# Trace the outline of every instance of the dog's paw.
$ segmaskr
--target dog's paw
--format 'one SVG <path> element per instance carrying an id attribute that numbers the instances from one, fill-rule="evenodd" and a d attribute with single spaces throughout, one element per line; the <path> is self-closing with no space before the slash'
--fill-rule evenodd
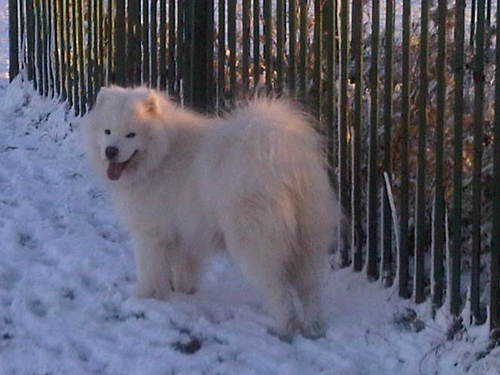
<path id="1" fill-rule="evenodd" d="M 138 298 L 151 298 L 161 300 L 166 300 L 171 296 L 172 291 L 169 285 L 158 287 L 160 286 L 153 286 L 142 284 L 138 284 L 136 294 Z"/>
<path id="2" fill-rule="evenodd" d="M 315 340 L 326 336 L 326 327 L 324 323 L 320 320 L 312 320 L 312 321 L 304 323 L 301 328 L 301 332 L 303 336 L 309 339 Z"/>
<path id="3" fill-rule="evenodd" d="M 296 333 L 300 327 L 300 323 L 296 317 L 293 316 L 284 322 L 277 322 L 274 327 L 267 329 L 268 333 L 279 338 L 282 341 L 286 342 L 291 343 Z"/>
<path id="4" fill-rule="evenodd" d="M 189 285 L 182 284 L 178 284 L 171 282 L 171 287 L 173 292 L 186 294 L 191 295 L 195 294 L 197 290 L 197 288 L 188 284 Z"/>
<path id="5" fill-rule="evenodd" d="M 200 260 L 196 257 L 187 253 L 180 253 L 172 257 L 169 279 L 170 285 L 172 290 L 177 293 L 192 294 L 196 292 L 198 286 L 200 274 Z"/>
<path id="6" fill-rule="evenodd" d="M 182 274 L 179 272 L 173 272 L 172 278 L 170 280 L 170 286 L 173 291 L 177 293 L 194 294 L 197 290 L 197 281 L 195 277 L 186 274 Z"/>
<path id="7" fill-rule="evenodd" d="M 292 343 L 295 335 L 295 331 L 287 331 L 279 330 L 275 328 L 267 328 L 267 333 L 278 338 L 281 341 L 288 343 Z"/>

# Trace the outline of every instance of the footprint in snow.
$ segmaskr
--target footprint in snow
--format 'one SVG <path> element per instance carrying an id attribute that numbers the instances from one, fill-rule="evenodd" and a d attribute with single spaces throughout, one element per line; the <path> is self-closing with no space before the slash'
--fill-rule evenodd
<path id="1" fill-rule="evenodd" d="M 35 249 L 37 247 L 37 243 L 35 239 L 33 238 L 31 234 L 24 232 L 18 232 L 17 235 L 18 240 L 17 240 L 19 245 L 24 248 L 27 248 L 31 250 Z"/>
<path id="2" fill-rule="evenodd" d="M 11 268 L 7 268 L 0 271 L 0 289 L 2 289 L 8 291 L 12 290 L 17 283 L 21 280 L 21 276 L 20 272 L 15 269 Z"/>
<path id="3" fill-rule="evenodd" d="M 36 299 L 28 301 L 28 310 L 34 315 L 41 318 L 46 316 L 47 314 L 47 309 L 45 305 L 41 300 Z"/>

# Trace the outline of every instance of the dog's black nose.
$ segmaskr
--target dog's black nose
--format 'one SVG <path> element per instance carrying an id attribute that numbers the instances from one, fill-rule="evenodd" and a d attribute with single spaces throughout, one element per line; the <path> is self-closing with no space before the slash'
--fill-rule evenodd
<path id="1" fill-rule="evenodd" d="M 114 159 L 118 154 L 119 152 L 118 148 L 113 146 L 108 146 L 107 148 L 106 146 L 105 153 L 106 157 L 110 160 Z"/>

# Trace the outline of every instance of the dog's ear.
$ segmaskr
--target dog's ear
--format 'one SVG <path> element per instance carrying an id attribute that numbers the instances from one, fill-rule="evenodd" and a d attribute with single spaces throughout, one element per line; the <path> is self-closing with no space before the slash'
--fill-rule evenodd
<path id="1" fill-rule="evenodd" d="M 148 90 L 148 92 L 144 96 L 140 98 L 138 102 L 137 109 L 140 114 L 145 117 L 157 117 L 160 112 L 161 100 L 160 96 L 156 92 L 152 90 Z"/>

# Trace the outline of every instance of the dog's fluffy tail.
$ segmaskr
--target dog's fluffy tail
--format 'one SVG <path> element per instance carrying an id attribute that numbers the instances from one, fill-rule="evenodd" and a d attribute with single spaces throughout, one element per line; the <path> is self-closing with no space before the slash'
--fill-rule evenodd
<path id="1" fill-rule="evenodd" d="M 330 183 L 327 171 L 326 158 L 323 154 L 323 146 L 321 136 L 312 128 L 313 120 L 291 102 L 284 100 L 256 99 L 237 112 L 237 123 L 243 126 L 243 142 L 247 139 L 252 141 L 247 143 L 258 160 L 262 170 L 268 170 L 267 184 L 272 188 L 278 185 L 283 187 L 287 190 L 294 205 L 295 211 L 292 230 L 302 248 L 315 252 L 325 253 L 332 247 L 342 220 L 341 210 Z"/>

